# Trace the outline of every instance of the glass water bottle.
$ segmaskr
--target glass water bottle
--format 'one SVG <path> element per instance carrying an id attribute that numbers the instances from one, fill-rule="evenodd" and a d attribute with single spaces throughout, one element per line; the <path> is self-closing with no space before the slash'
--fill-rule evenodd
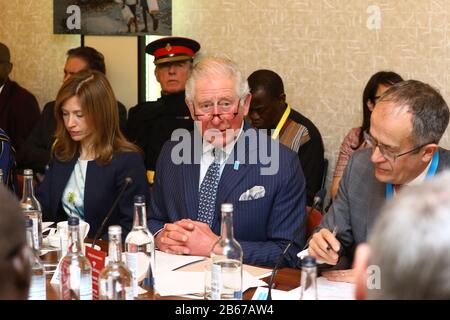
<path id="1" fill-rule="evenodd" d="M 41 206 L 39 202 L 36 198 L 34 194 L 33 181 L 33 170 L 29 169 L 25 169 L 23 179 L 23 193 L 22 198 L 20 201 L 20 206 L 25 215 L 25 219 L 31 219 L 33 222 L 33 236 L 34 248 L 40 250 L 42 246 L 42 210 Z"/>
<path id="2" fill-rule="evenodd" d="M 301 272 L 301 291 L 300 300 L 318 300 L 317 281 L 317 268 L 316 259 L 311 256 L 307 256 L 302 259 L 301 263 L 302 267 Z"/>
<path id="3" fill-rule="evenodd" d="M 122 232 L 121 227 L 117 225 L 113 225 L 108 227 L 109 245 L 109 260 L 108 264 L 101 272 L 99 276 L 99 295 L 101 300 L 133 300 L 132 274 L 130 271 L 122 261 L 122 240 L 121 236 Z"/>
<path id="4" fill-rule="evenodd" d="M 214 300 L 242 300 L 242 265 L 243 253 L 240 244 L 234 239 L 233 230 L 233 205 L 225 202 L 221 207 L 222 216 L 221 227 L 221 236 L 214 246 L 211 252 L 211 298 Z"/>
<path id="5" fill-rule="evenodd" d="M 134 297 L 138 297 L 138 285 L 142 283 L 143 287 L 148 291 L 153 292 L 155 263 L 154 241 L 154 237 L 147 227 L 145 197 L 142 195 L 138 195 L 134 197 L 134 217 L 133 228 L 128 234 L 125 240 L 127 265 L 133 276 L 133 287 Z M 138 279 L 139 275 L 144 275 L 144 279 Z M 141 264 L 138 264 L 138 260 L 145 262 Z M 142 265 L 141 269 L 137 266 Z"/>
<path id="6" fill-rule="evenodd" d="M 82 252 L 81 239 L 79 228 L 79 217 L 70 217 L 68 221 L 69 241 L 66 255 L 62 259 L 60 263 L 60 291 L 62 300 L 92 300 L 92 268 L 89 261 Z"/>
<path id="7" fill-rule="evenodd" d="M 28 300 L 46 300 L 46 277 L 43 265 L 38 255 L 38 250 L 34 247 L 33 236 L 33 220 L 27 219 L 25 224 L 26 228 L 26 234 L 27 242 L 29 249 L 29 257 L 31 269 L 31 281 L 28 296 Z"/>

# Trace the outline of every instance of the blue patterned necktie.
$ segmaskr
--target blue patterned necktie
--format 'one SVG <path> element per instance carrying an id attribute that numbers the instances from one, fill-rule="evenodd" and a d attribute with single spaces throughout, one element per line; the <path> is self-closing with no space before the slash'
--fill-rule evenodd
<path id="1" fill-rule="evenodd" d="M 220 151 L 213 150 L 214 160 L 209 167 L 203 180 L 200 187 L 199 194 L 198 220 L 202 222 L 207 223 L 211 228 L 215 210 L 216 196 L 219 182 L 220 178 L 220 166 L 219 155 Z"/>

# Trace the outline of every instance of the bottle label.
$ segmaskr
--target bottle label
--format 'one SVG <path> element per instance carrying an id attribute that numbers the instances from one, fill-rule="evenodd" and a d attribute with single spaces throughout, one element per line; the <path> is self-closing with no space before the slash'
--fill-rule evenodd
<path id="1" fill-rule="evenodd" d="M 114 279 L 110 278 L 103 278 L 99 280 L 100 284 L 100 300 L 134 300 L 134 291 L 132 286 L 127 284 L 125 279 Z"/>
<path id="2" fill-rule="evenodd" d="M 317 288 L 316 277 L 317 272 L 315 268 L 312 270 L 307 270 L 308 268 L 303 267 L 301 274 L 301 290 L 300 299 L 303 300 L 317 300 L 318 298 Z"/>
<path id="3" fill-rule="evenodd" d="M 70 288 L 75 291 L 81 290 L 80 289 L 80 277 L 81 273 L 80 271 L 80 267 L 72 264 L 69 267 L 69 278 Z"/>
<path id="4" fill-rule="evenodd" d="M 138 293 L 136 290 L 136 295 L 133 293 L 135 293 L 134 288 L 130 286 L 131 287 L 126 287 L 125 290 L 125 299 L 128 300 L 134 300 L 134 297 L 138 295 Z"/>
<path id="5" fill-rule="evenodd" d="M 99 279 L 99 296 L 101 300 L 106 300 L 108 298 L 107 293 L 107 280 L 105 279 Z"/>
<path id="6" fill-rule="evenodd" d="M 81 271 L 79 266 L 73 265 L 71 264 L 70 260 L 63 259 L 61 263 L 61 271 L 60 280 L 61 300 L 92 300 L 92 278 L 91 273 L 85 275 L 81 275 Z"/>
<path id="7" fill-rule="evenodd" d="M 46 300 L 46 279 L 44 274 L 42 275 L 34 275 L 32 276 L 30 286 L 28 298 L 30 300 Z"/>
<path id="8" fill-rule="evenodd" d="M 86 275 L 81 278 L 80 289 L 80 300 L 92 300 L 92 277 L 87 275 Z"/>
<path id="9" fill-rule="evenodd" d="M 214 300 L 220 300 L 221 296 L 221 266 L 219 265 L 213 264 L 211 270 L 211 299 Z"/>
<path id="10" fill-rule="evenodd" d="M 138 253 L 126 252 L 125 257 L 126 255 L 126 262 L 127 266 L 132 274 L 132 293 L 134 297 L 138 297 L 138 282 L 137 275 Z"/>
<path id="11" fill-rule="evenodd" d="M 70 261 L 63 259 L 60 266 L 61 267 L 60 276 L 60 285 L 61 299 L 64 300 L 70 300 L 71 298 L 70 289 L 70 283 L 69 279 L 70 275 L 69 271 Z"/>

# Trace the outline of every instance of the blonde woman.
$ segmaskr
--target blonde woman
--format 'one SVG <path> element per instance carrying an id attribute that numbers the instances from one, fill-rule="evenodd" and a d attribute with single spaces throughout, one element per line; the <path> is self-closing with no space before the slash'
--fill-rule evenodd
<path id="1" fill-rule="evenodd" d="M 65 221 L 70 216 L 77 216 L 90 224 L 89 238 L 96 233 L 115 198 L 127 182 L 125 190 L 107 225 L 118 224 L 122 226 L 124 236 L 131 229 L 133 217 L 133 197 L 137 194 L 144 194 L 149 200 L 149 189 L 142 156 L 137 147 L 126 140 L 120 130 L 116 99 L 109 83 L 104 75 L 97 71 L 86 70 L 74 75 L 65 82 L 58 93 L 55 105 L 55 117 L 57 122 L 56 137 L 49 168 L 44 179 L 37 189 L 37 196 L 42 205 L 44 221 Z M 103 235 L 108 231 L 105 227 Z"/>

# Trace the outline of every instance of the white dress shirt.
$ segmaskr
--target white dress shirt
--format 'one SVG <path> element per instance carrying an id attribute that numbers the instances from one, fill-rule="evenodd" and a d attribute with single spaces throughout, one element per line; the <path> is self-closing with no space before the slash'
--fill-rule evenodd
<path id="1" fill-rule="evenodd" d="M 203 151 L 200 163 L 199 189 L 210 165 L 213 163 L 214 159 L 213 150 L 216 147 L 205 140 L 203 140 Z M 220 165 L 219 178 L 222 173 L 228 158 L 232 151 L 236 142 L 239 138 L 242 132 L 243 128 L 243 122 L 242 124 L 239 133 L 233 141 L 227 144 L 225 148 L 220 150 L 226 155 L 220 159 Z"/>

